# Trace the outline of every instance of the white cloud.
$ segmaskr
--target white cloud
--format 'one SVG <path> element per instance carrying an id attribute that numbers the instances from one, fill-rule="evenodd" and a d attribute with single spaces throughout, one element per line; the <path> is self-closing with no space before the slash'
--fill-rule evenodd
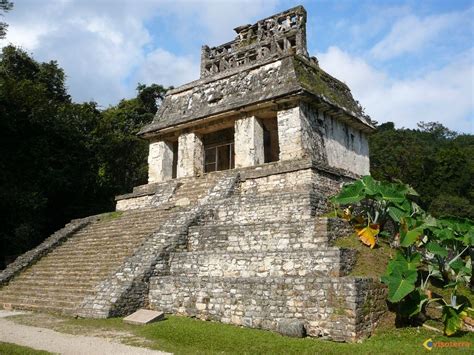
<path id="1" fill-rule="evenodd" d="M 474 48 L 453 59 L 451 63 L 440 69 L 429 72 L 419 77 L 400 79 L 391 78 L 388 74 L 373 67 L 361 58 L 354 57 L 336 47 L 330 47 L 328 51 L 317 55 L 322 68 L 339 79 L 345 81 L 351 89 L 355 98 L 359 100 L 371 117 L 381 123 L 389 121 L 395 122 L 400 127 L 415 128 L 418 121 L 439 121 L 449 128 L 464 132 L 474 132 L 474 66 L 473 60 Z"/>
<path id="2" fill-rule="evenodd" d="M 198 78 L 199 76 L 199 63 L 188 57 L 180 57 L 160 48 L 148 54 L 142 63 L 135 76 L 137 82 L 148 84 L 150 84 L 157 81 L 152 78 L 160 78 L 159 84 L 166 86 L 176 86 L 184 84 Z"/>
<path id="3" fill-rule="evenodd" d="M 472 8 L 462 12 L 454 12 L 450 13 L 433 15 L 421 18 L 411 14 L 403 17 L 396 21 L 387 36 L 373 46 L 371 53 L 376 59 L 385 60 L 390 59 L 406 53 L 421 51 L 430 41 L 434 39 L 444 30 L 457 26 L 465 26 L 469 29 L 471 25 L 473 9 Z"/>
<path id="4" fill-rule="evenodd" d="M 6 14 L 5 21 L 10 24 L 6 40 L 0 41 L 0 47 L 12 43 L 25 49 L 40 61 L 56 60 L 66 73 L 69 90 L 75 101 L 94 100 L 104 106 L 117 103 L 121 98 L 134 96 L 137 82 L 162 84 L 175 86 L 199 77 L 198 63 L 200 58 L 199 48 L 202 37 L 216 43 L 233 39 L 232 26 L 248 22 L 255 16 L 264 16 L 271 12 L 276 0 L 268 1 L 261 0 L 240 2 L 234 1 L 163 1 L 141 0 L 137 5 L 125 0 L 100 0 L 96 1 L 76 0 L 51 0 L 45 1 L 25 0 L 15 2 L 14 10 Z M 156 42 L 154 30 L 167 37 L 176 32 L 180 38 L 191 38 L 193 53 L 177 55 L 172 52 L 180 45 Z M 172 24 L 171 28 L 164 29 L 159 25 L 165 20 Z"/>
<path id="5" fill-rule="evenodd" d="M 213 46 L 232 40 L 236 35 L 232 28 L 248 23 L 252 23 L 255 20 L 271 15 L 275 10 L 278 0 L 188 0 L 181 1 L 171 0 L 164 0 L 161 7 L 157 9 L 158 13 L 164 16 L 170 16 L 176 20 L 176 25 L 173 29 L 180 33 L 180 38 L 187 38 L 196 39 L 200 34 L 201 39 L 206 41 L 206 44 Z"/>

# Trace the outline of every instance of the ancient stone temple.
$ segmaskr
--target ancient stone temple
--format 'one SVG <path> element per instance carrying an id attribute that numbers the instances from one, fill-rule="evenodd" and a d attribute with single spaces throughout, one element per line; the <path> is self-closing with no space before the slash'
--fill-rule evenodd
<path id="1" fill-rule="evenodd" d="M 333 240 L 348 230 L 335 221 L 321 216 L 327 211 L 327 197 L 337 192 L 343 183 L 370 172 L 367 137 L 374 129 L 347 86 L 320 69 L 316 58 L 308 56 L 306 44 L 306 13 L 303 7 L 297 7 L 249 25 L 236 27 L 236 39 L 217 47 L 202 46 L 200 78 L 168 92 L 151 124 L 143 128 L 140 135 L 149 141 L 149 171 L 148 184 L 134 188 L 133 192 L 117 197 L 117 212 L 73 221 L 33 250 L 20 257 L 1 274 L 0 302 L 5 307 L 46 310 L 85 317 L 108 317 L 128 314 L 141 307 L 182 315 L 287 333 L 297 332 L 339 340 L 352 341 L 370 334 L 383 308 L 384 290 L 375 280 L 348 276 L 356 256 L 353 251 L 334 247 Z"/>

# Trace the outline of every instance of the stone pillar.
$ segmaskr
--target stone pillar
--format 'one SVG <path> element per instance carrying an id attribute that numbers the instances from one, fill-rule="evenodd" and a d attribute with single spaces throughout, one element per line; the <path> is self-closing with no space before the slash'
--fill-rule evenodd
<path id="1" fill-rule="evenodd" d="M 298 106 L 288 109 L 279 110 L 277 114 L 278 132 L 280 151 L 280 160 L 285 160 L 298 159 L 306 157 L 307 153 L 303 143 L 303 136 L 304 134 L 303 129 L 304 125 L 303 120 L 304 119 L 299 105 Z"/>
<path id="2" fill-rule="evenodd" d="M 191 133 L 182 134 L 178 140 L 178 156 L 177 177 L 195 176 L 203 173 L 204 169 L 204 147 L 201 138 L 196 134 L 191 132 Z"/>
<path id="3" fill-rule="evenodd" d="M 149 145 L 148 166 L 148 183 L 152 183 L 164 181 L 172 179 L 173 153 L 173 149 L 172 144 L 164 141 L 157 141 L 159 142 L 154 142 Z"/>
<path id="4" fill-rule="evenodd" d="M 263 127 L 260 121 L 254 116 L 248 117 L 236 120 L 234 127 L 235 131 L 234 135 L 235 163 L 236 168 L 252 166 L 262 164 L 264 163 L 264 138 Z"/>

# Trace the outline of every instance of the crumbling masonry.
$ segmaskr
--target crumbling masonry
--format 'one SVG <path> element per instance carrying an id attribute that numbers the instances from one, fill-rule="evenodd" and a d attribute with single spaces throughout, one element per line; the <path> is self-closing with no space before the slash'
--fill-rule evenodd
<path id="1" fill-rule="evenodd" d="M 1 274 L 0 302 L 5 307 L 47 310 L 88 317 L 106 317 L 124 315 L 142 307 L 154 308 L 170 313 L 277 331 L 283 334 L 321 336 L 337 340 L 352 341 L 370 334 L 384 307 L 385 290 L 376 280 L 347 276 L 356 258 L 354 251 L 333 247 L 334 239 L 347 232 L 346 227 L 320 216 L 326 212 L 326 198 L 340 189 L 342 183 L 370 172 L 367 137 L 374 129 L 347 86 L 323 71 L 315 58 L 308 56 L 306 45 L 306 13 L 303 7 L 297 7 L 252 24 L 238 27 L 236 40 L 217 47 L 203 46 L 201 56 L 201 78 L 168 92 L 153 122 L 141 130 L 140 135 L 150 142 L 148 184 L 136 187 L 132 193 L 117 197 L 117 213 L 74 221 L 35 249 L 20 257 Z"/>

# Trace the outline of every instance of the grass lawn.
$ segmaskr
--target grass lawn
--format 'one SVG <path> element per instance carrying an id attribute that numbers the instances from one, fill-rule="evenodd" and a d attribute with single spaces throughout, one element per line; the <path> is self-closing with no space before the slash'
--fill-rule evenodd
<path id="1" fill-rule="evenodd" d="M 14 344 L 2 342 L 0 342 L 0 354 L 5 355 L 17 355 L 15 354 L 22 355 L 46 355 L 51 353 L 45 351 L 37 350 L 27 347 L 21 346 Z"/>
<path id="2" fill-rule="evenodd" d="M 168 316 L 166 320 L 145 326 L 139 326 L 124 324 L 121 318 L 96 320 L 86 319 L 78 319 L 33 313 L 10 318 L 18 323 L 47 327 L 64 332 L 76 334 L 115 337 L 127 344 L 146 347 L 178 354 L 357 354 L 413 354 L 425 351 L 422 344 L 426 340 L 430 338 L 435 342 L 470 342 L 472 346 L 454 349 L 435 348 L 432 353 L 439 354 L 465 353 L 472 353 L 474 349 L 474 337 L 472 333 L 448 338 L 423 328 L 412 328 L 396 329 L 388 327 L 379 329 L 375 335 L 361 343 L 348 344 L 334 342 L 311 338 L 297 339 L 285 337 L 272 332 L 202 321 L 183 317 Z"/>

